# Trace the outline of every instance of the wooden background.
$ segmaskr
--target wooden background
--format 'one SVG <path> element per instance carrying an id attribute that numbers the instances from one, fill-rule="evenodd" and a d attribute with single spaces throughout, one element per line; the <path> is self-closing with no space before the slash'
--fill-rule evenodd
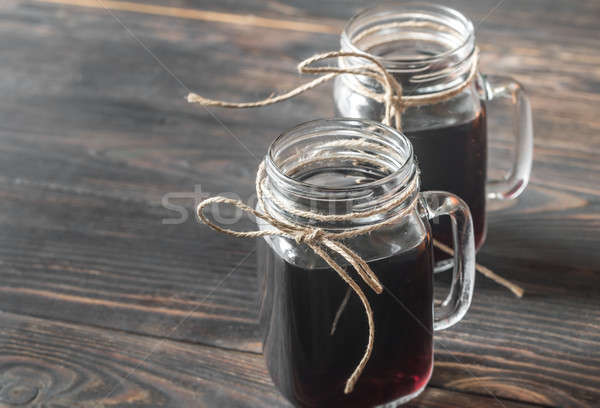
<path id="1" fill-rule="evenodd" d="M 184 407 L 257 407 L 286 406 L 269 379 L 262 360 L 256 322 L 254 243 L 213 233 L 190 218 L 180 224 L 163 223 L 180 215 L 162 204 L 166 193 L 191 213 L 195 192 L 252 194 L 255 169 L 271 140 L 282 131 L 305 120 L 333 115 L 330 86 L 325 86 L 293 101 L 264 109 L 240 111 L 204 110 L 183 100 L 189 89 L 213 98 L 252 100 L 302 83 L 295 69 L 296 62 L 317 52 L 337 49 L 342 23 L 368 1 L 155 0 L 136 3 L 101 0 L 1 0 L 0 13 L 0 406 L 72 407 L 157 406 Z M 480 275 L 471 311 L 460 324 L 437 335 L 435 372 L 429 388 L 411 407 L 600 407 L 600 3 L 596 1 L 538 0 L 524 2 L 487 0 L 447 2 L 470 16 L 476 24 L 483 72 L 513 75 L 524 84 L 531 97 L 535 124 L 535 161 L 530 187 L 519 200 L 494 206 L 489 218 L 488 240 L 477 260 L 527 289 L 521 301 Z M 492 117 L 492 164 L 496 170 L 507 165 L 512 146 L 505 117 Z"/>

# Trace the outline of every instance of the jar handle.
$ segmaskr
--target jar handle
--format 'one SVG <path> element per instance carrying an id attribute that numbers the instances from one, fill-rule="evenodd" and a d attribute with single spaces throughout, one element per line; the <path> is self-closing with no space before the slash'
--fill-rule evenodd
<path id="1" fill-rule="evenodd" d="M 482 79 L 484 92 L 483 99 L 488 102 L 497 99 L 505 99 L 509 101 L 513 109 L 513 132 L 515 136 L 515 158 L 511 170 L 501 179 L 487 181 L 486 188 L 487 197 L 491 199 L 515 199 L 527 186 L 531 172 L 533 151 L 533 129 L 530 103 L 522 85 L 512 78 L 503 76 L 491 75 L 483 75 Z"/>
<path id="2" fill-rule="evenodd" d="M 474 288 L 475 272 L 475 256 L 474 233 L 471 215 L 467 204 L 454 194 L 437 191 L 421 192 L 425 209 L 430 220 L 443 215 L 448 215 L 451 221 L 454 245 L 454 266 L 450 291 L 448 296 L 441 306 L 437 307 L 434 314 L 434 330 L 440 330 L 450 327 L 462 319 L 470 306 Z"/>

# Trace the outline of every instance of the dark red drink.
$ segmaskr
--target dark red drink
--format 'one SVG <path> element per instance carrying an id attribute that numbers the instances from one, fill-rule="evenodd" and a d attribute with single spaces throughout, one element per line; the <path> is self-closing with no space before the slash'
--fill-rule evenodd
<path id="1" fill-rule="evenodd" d="M 426 237 L 416 248 L 368 263 L 386 288 L 379 296 L 357 278 L 373 309 L 375 328 L 375 340 L 373 352 L 353 392 L 347 395 L 343 392 L 346 381 L 363 355 L 368 337 L 368 325 L 364 309 L 358 297 L 352 292 L 332 335 L 332 325 L 349 287 L 331 268 L 306 269 L 295 266 L 284 260 L 261 239 L 259 250 L 267 252 L 258 258 L 262 259 L 261 304 L 261 324 L 264 329 L 264 353 L 271 377 L 282 394 L 293 404 L 303 407 L 369 407 L 393 401 L 420 391 L 430 378 L 433 362 L 432 329 L 432 253 L 430 237 Z M 349 275 L 356 277 L 356 273 L 348 268 Z"/>
<path id="2" fill-rule="evenodd" d="M 473 221 L 476 248 L 480 247 L 484 241 L 486 228 L 485 209 L 486 198 L 485 187 L 487 164 L 487 144 L 485 111 L 483 110 L 474 120 L 464 123 L 441 128 L 430 129 L 419 131 L 406 131 L 407 136 L 413 144 L 414 149 L 421 172 L 421 190 L 439 190 L 446 191 L 456 194 L 466 202 L 470 209 Z M 432 222 L 433 236 L 452 248 L 452 234 L 451 225 L 448 217 L 442 217 Z"/>

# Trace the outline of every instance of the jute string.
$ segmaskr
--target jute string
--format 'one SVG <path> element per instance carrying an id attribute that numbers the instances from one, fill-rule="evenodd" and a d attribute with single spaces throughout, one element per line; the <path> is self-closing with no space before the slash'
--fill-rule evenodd
<path id="1" fill-rule="evenodd" d="M 478 50 L 475 50 L 469 72 L 466 80 L 456 87 L 432 94 L 418 95 L 403 95 L 401 84 L 388 72 L 378 59 L 370 55 L 361 53 L 337 51 L 318 54 L 303 61 L 297 66 L 300 73 L 323 74 L 317 78 L 280 95 L 272 96 L 265 99 L 252 102 L 231 102 L 206 98 L 194 93 L 188 94 L 187 99 L 189 103 L 196 103 L 206 106 L 214 106 L 230 108 L 249 108 L 266 106 L 290 99 L 331 80 L 339 75 L 345 74 L 362 75 L 375 79 L 381 86 L 384 92 L 376 92 L 364 86 L 358 80 L 352 81 L 350 86 L 357 92 L 385 105 L 384 116 L 382 122 L 391 127 L 393 118 L 395 128 L 402 130 L 402 112 L 406 107 L 433 104 L 449 99 L 463 91 L 477 75 Z M 525 292 L 522 288 L 498 275 L 484 266 L 476 263 L 476 269 L 485 276 L 508 289 L 516 296 L 521 298 Z M 367 64 L 350 67 L 342 67 L 328 66 L 312 67 L 313 63 L 334 58 L 346 58 L 353 57 L 365 59 Z M 453 250 L 439 241 L 435 241 L 434 245 L 442 251 L 450 255 L 454 254 Z M 395 29 L 400 23 L 391 23 Z"/>
<path id="2" fill-rule="evenodd" d="M 305 244 L 327 263 L 349 286 L 358 296 L 365 310 L 368 323 L 368 341 L 363 356 L 346 382 L 344 393 L 351 393 L 372 353 L 375 333 L 373 313 L 369 302 L 364 292 L 343 266 L 329 255 L 328 250 L 338 255 L 350 264 L 360 277 L 375 293 L 380 294 L 383 288 L 378 278 L 367 263 L 355 252 L 340 241 L 359 236 L 390 226 L 413 211 L 418 199 L 418 177 L 413 177 L 411 182 L 398 194 L 386 204 L 364 211 L 354 211 L 344 214 L 324 214 L 294 209 L 277 200 L 265 187 L 266 175 L 264 160 L 259 166 L 256 179 L 256 188 L 259 210 L 251 208 L 241 201 L 219 196 L 204 200 L 197 206 L 197 214 L 200 220 L 215 231 L 241 238 L 255 238 L 269 236 L 279 236 L 295 240 L 298 244 Z M 221 227 L 206 217 L 203 210 L 211 204 L 229 204 L 270 224 L 270 229 L 251 231 L 238 231 Z M 296 216 L 315 221 L 348 221 L 380 214 L 388 214 L 394 209 L 393 214 L 379 222 L 335 232 L 296 223 L 270 213 L 264 199 L 270 199 L 275 205 Z"/>
<path id="3" fill-rule="evenodd" d="M 417 106 L 437 103 L 449 99 L 463 91 L 470 84 L 477 72 L 477 52 L 473 55 L 474 60 L 466 80 L 459 85 L 433 94 L 415 95 L 403 95 L 402 86 L 377 58 L 364 53 L 337 51 L 314 55 L 298 64 L 299 73 L 322 74 L 319 77 L 284 93 L 253 102 L 231 102 L 206 98 L 195 93 L 189 93 L 186 100 L 191 103 L 198 103 L 205 106 L 214 106 L 230 108 L 249 108 L 266 106 L 290 99 L 331 80 L 339 75 L 348 74 L 365 76 L 373 79 L 381 85 L 382 92 L 378 92 L 363 85 L 358 81 L 353 81 L 353 86 L 355 91 L 384 105 L 384 116 L 382 122 L 386 125 L 402 130 L 402 111 L 409 106 Z M 350 57 L 361 58 L 369 62 L 362 65 L 342 67 L 332 66 L 311 66 L 317 62 L 335 58 L 348 58 Z"/>

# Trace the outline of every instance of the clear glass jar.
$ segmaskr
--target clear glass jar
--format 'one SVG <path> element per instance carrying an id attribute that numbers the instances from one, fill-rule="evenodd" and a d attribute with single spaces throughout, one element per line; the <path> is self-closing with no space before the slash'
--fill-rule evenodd
<path id="1" fill-rule="evenodd" d="M 410 142 L 400 132 L 376 122 L 345 119 L 310 121 L 283 134 L 272 143 L 266 158 L 266 212 L 278 219 L 328 231 L 343 231 L 394 220 L 383 228 L 341 241 L 368 263 L 383 285 L 383 293 L 377 294 L 358 278 L 355 271 L 342 259 L 336 259 L 357 282 L 366 295 L 373 311 L 375 333 L 373 351 L 352 393 L 344 394 L 345 383 L 363 355 L 368 338 L 367 318 L 359 298 L 328 264 L 304 243 L 280 236 L 268 236 L 259 239 L 258 269 L 260 309 L 260 323 L 264 336 L 264 353 L 270 374 L 277 388 L 293 404 L 304 407 L 329 406 L 396 406 L 413 398 L 424 389 L 431 375 L 433 364 L 433 331 L 451 326 L 463 317 L 470 305 L 474 282 L 474 238 L 471 218 L 467 205 L 453 194 L 442 192 L 420 192 L 418 185 L 419 174 Z M 430 220 L 446 214 L 453 220 L 455 243 L 454 270 L 451 295 L 433 314 L 433 259 Z M 404 197 L 383 213 L 349 220 L 316 220 L 291 214 L 300 211 L 331 215 L 357 214 L 385 205 L 398 197 Z M 260 230 L 272 228 L 269 224 L 258 220 Z"/>
<path id="2" fill-rule="evenodd" d="M 412 141 L 421 171 L 423 189 L 449 191 L 459 196 L 469 205 L 474 222 L 476 247 L 480 247 L 484 242 L 486 233 L 485 208 L 486 198 L 509 199 L 517 197 L 527 185 L 531 168 L 533 138 L 530 106 L 521 86 L 511 78 L 495 76 L 469 75 L 478 66 L 473 23 L 459 12 L 446 7 L 421 3 L 406 3 L 401 2 L 381 5 L 359 13 L 347 23 L 341 37 L 341 51 L 365 53 L 377 58 L 403 87 L 403 97 L 414 98 L 462 88 L 457 94 L 443 101 L 417 106 L 407 106 L 402 113 L 402 131 Z M 502 180 L 487 180 L 487 144 L 486 103 L 493 109 L 489 102 L 496 99 L 504 99 L 514 107 L 514 130 L 517 142 L 514 166 Z M 382 121 L 385 107 L 360 91 L 362 87 L 375 92 L 381 92 L 380 84 L 365 76 L 343 75 L 336 78 L 334 86 L 335 111 L 341 116 Z M 452 241 L 450 221 L 443 219 L 433 227 L 439 240 L 447 245 Z M 347 67 L 366 64 L 364 59 L 347 57 L 338 59 L 340 67 Z"/>

